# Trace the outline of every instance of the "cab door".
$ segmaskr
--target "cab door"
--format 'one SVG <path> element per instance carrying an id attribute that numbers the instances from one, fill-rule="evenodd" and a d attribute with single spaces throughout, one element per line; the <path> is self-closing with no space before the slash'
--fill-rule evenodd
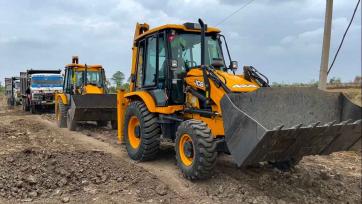
<path id="1" fill-rule="evenodd" d="M 138 42 L 137 68 L 135 83 L 135 90 L 142 90 L 146 91 L 151 94 L 155 101 L 157 106 L 166 106 L 168 102 L 168 98 L 166 94 L 166 71 L 167 65 L 165 43 L 165 38 L 163 33 L 157 33 Z"/>

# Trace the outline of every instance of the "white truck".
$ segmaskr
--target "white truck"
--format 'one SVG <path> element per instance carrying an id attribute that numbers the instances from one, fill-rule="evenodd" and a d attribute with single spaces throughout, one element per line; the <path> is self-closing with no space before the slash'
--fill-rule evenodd
<path id="1" fill-rule="evenodd" d="M 7 100 L 7 105 L 9 106 L 13 106 L 20 105 L 21 103 L 20 84 L 20 82 L 19 77 L 13 77 L 9 78 L 5 78 L 5 93 Z"/>
<path id="2" fill-rule="evenodd" d="M 54 110 L 54 96 L 55 92 L 62 91 L 63 82 L 63 78 L 61 74 L 61 70 L 35 70 L 31 69 L 26 72 L 20 72 L 20 87 L 22 95 L 23 100 L 22 101 L 23 106 L 23 110 L 28 111 L 35 114 L 39 110 Z"/>

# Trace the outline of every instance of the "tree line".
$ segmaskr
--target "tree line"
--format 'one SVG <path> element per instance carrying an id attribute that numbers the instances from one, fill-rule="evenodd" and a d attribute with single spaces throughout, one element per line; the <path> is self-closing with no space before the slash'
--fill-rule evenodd
<path id="1" fill-rule="evenodd" d="M 123 89 L 127 91 L 129 91 L 130 80 L 130 76 L 125 82 L 125 76 L 123 72 L 119 71 L 117 71 L 112 75 L 111 79 L 115 85 L 116 86 L 113 86 L 109 83 L 108 82 L 109 88 L 109 92 L 112 93 L 117 93 L 115 92 L 119 89 Z"/>

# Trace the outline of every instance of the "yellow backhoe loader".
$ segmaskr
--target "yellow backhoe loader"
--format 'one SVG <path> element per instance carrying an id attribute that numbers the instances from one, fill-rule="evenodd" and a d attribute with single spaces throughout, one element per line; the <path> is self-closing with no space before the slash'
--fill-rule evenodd
<path id="1" fill-rule="evenodd" d="M 66 65 L 65 69 L 65 73 L 62 93 L 57 93 L 55 97 L 55 112 L 58 126 L 62 128 L 68 127 L 68 129 L 73 131 L 76 130 L 77 124 L 80 121 L 96 121 L 98 126 L 106 126 L 110 120 L 113 128 L 116 128 L 116 94 L 107 94 L 105 72 L 101 65 L 92 65 L 80 64 L 78 63 L 79 59 L 75 56 L 72 60 L 71 64 Z"/>
<path id="2" fill-rule="evenodd" d="M 237 166 L 248 166 L 267 161 L 284 171 L 298 163 L 304 155 L 323 155 L 338 151 L 348 150 L 361 141 L 361 107 L 350 102 L 343 94 L 326 92 L 313 88 L 270 88 L 268 79 L 252 66 L 244 66 L 243 74 L 236 74 L 238 63 L 232 60 L 225 38 L 217 28 L 207 27 L 200 18 L 199 23 L 186 23 L 182 25 L 165 25 L 151 29 L 148 24 L 137 24 L 133 44 L 133 53 L 130 89 L 129 93 L 119 90 L 117 95 L 118 125 L 118 139 L 125 142 L 128 154 L 132 159 L 141 161 L 154 159 L 158 153 L 161 137 L 175 141 L 176 161 L 184 176 L 189 179 L 204 179 L 210 176 L 214 167 L 218 152 L 230 153 Z"/>

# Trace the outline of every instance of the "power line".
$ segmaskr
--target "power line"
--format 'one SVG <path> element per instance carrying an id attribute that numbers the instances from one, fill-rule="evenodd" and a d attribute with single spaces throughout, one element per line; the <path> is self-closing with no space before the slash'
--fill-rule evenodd
<path id="1" fill-rule="evenodd" d="M 226 17 L 218 23 L 215 25 L 217 26 L 223 23 L 237 13 L 241 10 L 248 6 L 250 4 L 254 1 L 256 0 L 250 0 L 244 4 L 239 8 L 232 13 L 228 16 Z"/>
<path id="2" fill-rule="evenodd" d="M 327 74 L 329 74 L 335 62 L 341 48 L 343 44 L 344 40 L 351 25 L 353 21 L 357 10 L 360 2 L 360 0 L 358 0 L 357 4 L 354 10 L 353 14 L 346 30 L 345 31 L 343 36 L 336 53 L 335 54 L 334 58 L 327 72 Z"/>

